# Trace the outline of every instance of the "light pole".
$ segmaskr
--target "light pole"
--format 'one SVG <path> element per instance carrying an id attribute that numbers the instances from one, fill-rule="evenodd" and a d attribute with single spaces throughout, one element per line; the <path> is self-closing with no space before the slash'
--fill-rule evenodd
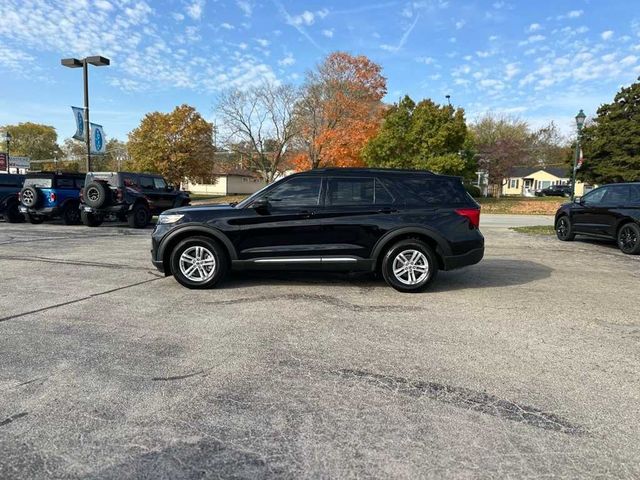
<path id="1" fill-rule="evenodd" d="M 571 200 L 573 201 L 575 198 L 575 192 L 576 176 L 578 161 L 580 153 L 580 145 L 582 130 L 586 119 L 586 115 L 584 113 L 582 108 L 575 117 L 577 129 L 577 133 L 576 150 L 574 158 L 572 177 L 572 181 Z"/>
<path id="2" fill-rule="evenodd" d="M 6 143 L 6 173 L 9 174 L 10 172 L 10 144 L 12 137 L 9 131 L 7 130 L 6 130 L 3 136 Z"/>
<path id="3" fill-rule="evenodd" d="M 101 56 L 92 56 L 81 59 L 71 58 L 62 59 L 61 64 L 66 67 L 71 68 L 83 68 L 84 98 L 84 117 L 85 139 L 87 150 L 87 172 L 91 172 L 91 148 L 90 133 L 89 110 L 88 72 L 88 65 L 90 64 L 96 66 L 107 66 L 110 64 L 110 60 Z"/>

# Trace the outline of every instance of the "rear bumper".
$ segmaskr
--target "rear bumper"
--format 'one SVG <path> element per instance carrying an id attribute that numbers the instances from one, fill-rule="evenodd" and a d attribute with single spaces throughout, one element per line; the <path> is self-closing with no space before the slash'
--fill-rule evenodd
<path id="1" fill-rule="evenodd" d="M 18 210 L 19 208 L 20 213 L 26 213 L 34 215 L 47 216 L 54 216 L 59 215 L 60 211 L 58 207 L 50 207 L 34 209 L 35 208 L 29 208 L 19 204 Z"/>
<path id="2" fill-rule="evenodd" d="M 484 255 L 484 247 L 479 247 L 481 248 L 474 249 L 466 253 L 461 255 L 447 256 L 443 257 L 444 270 L 452 270 L 479 263 L 482 259 Z"/>

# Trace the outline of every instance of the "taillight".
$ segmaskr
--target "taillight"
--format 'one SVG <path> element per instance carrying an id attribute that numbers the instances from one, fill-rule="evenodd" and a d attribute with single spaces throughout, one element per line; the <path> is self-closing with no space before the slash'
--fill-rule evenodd
<path id="1" fill-rule="evenodd" d="M 470 224 L 474 226 L 475 228 L 479 228 L 480 218 L 480 209 L 474 209 L 468 208 L 470 209 L 456 209 L 455 212 L 460 215 L 465 217 L 469 220 Z"/>
<path id="2" fill-rule="evenodd" d="M 56 194 L 54 192 L 50 192 L 49 197 L 50 202 L 55 202 L 56 200 Z"/>

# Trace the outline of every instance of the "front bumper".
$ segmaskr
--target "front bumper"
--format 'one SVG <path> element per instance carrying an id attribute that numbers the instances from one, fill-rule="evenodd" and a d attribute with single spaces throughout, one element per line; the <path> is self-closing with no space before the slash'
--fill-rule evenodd
<path id="1" fill-rule="evenodd" d="M 82 211 L 96 215 L 113 215 L 124 214 L 130 211 L 133 207 L 133 205 L 121 204 L 104 207 L 97 209 L 84 204 L 79 207 Z"/>
<path id="2" fill-rule="evenodd" d="M 443 257 L 444 270 L 452 270 L 479 263 L 482 259 L 484 255 L 484 247 L 480 247 L 472 250 L 466 253 L 461 255 L 457 255 L 447 256 Z"/>

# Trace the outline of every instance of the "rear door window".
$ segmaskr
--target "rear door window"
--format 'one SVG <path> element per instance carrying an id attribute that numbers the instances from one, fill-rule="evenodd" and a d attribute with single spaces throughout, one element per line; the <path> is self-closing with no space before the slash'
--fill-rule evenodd
<path id="1" fill-rule="evenodd" d="M 422 175 L 417 175 L 414 177 L 406 177 L 394 179 L 394 185 L 397 190 L 401 192 L 405 200 L 408 205 L 425 205 L 433 206 L 456 205 L 465 205 L 469 203 L 469 198 L 460 181 L 454 178 L 430 177 Z"/>
<path id="2" fill-rule="evenodd" d="M 53 184 L 53 179 L 51 178 L 27 178 L 24 183 L 24 186 L 31 186 L 41 188 L 51 188 Z"/>
<path id="3" fill-rule="evenodd" d="M 155 189 L 160 190 L 165 190 L 167 186 L 165 181 L 161 178 L 157 178 L 157 177 L 153 179 Z"/>
<path id="4" fill-rule="evenodd" d="M 145 190 L 154 190 L 154 179 L 151 177 L 141 176 L 140 179 L 140 187 Z"/>
<path id="5" fill-rule="evenodd" d="M 58 177 L 56 181 L 57 188 L 64 189 L 73 189 L 74 187 L 74 180 L 73 178 L 63 177 Z"/>
<path id="6" fill-rule="evenodd" d="M 630 203 L 630 187 L 627 185 L 618 185 L 616 186 L 609 187 L 607 193 L 604 198 L 604 202 L 611 205 L 622 205 Z"/>
<path id="7" fill-rule="evenodd" d="M 346 177 L 342 178 L 329 178 L 328 187 L 327 204 L 333 206 L 361 206 L 387 204 L 393 203 L 393 198 L 380 181 L 375 178 L 353 178 Z"/>

